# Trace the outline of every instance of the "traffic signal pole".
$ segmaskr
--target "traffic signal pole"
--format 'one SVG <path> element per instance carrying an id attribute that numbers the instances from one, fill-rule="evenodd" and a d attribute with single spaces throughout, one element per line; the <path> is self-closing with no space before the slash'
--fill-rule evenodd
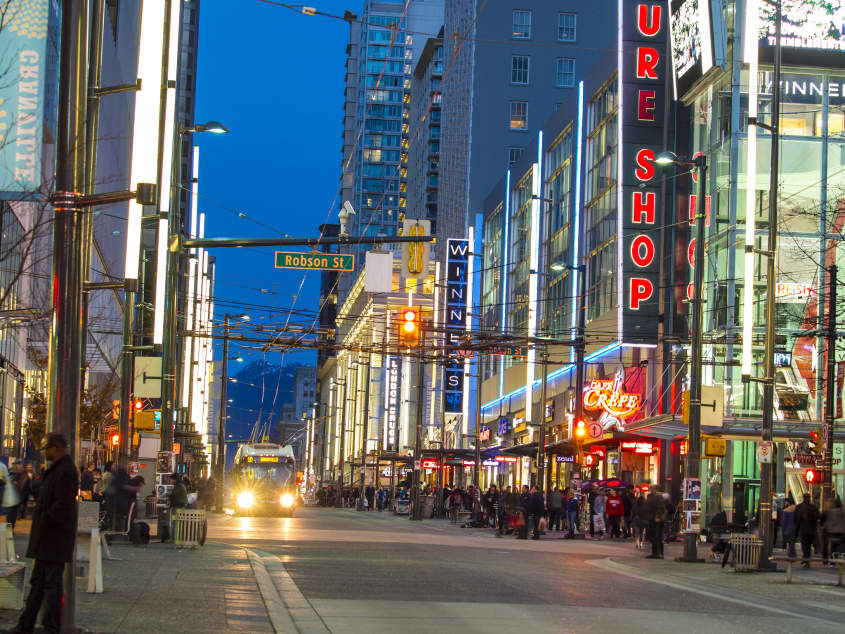
<path id="1" fill-rule="evenodd" d="M 418 521 L 423 519 L 420 499 L 421 461 L 423 404 L 424 392 L 424 372 L 423 345 L 425 340 L 424 331 L 420 324 L 419 339 L 419 346 L 417 382 L 417 398 L 414 453 L 413 488 L 412 494 L 413 512 L 410 518 Z"/>
<path id="2" fill-rule="evenodd" d="M 823 451 L 822 458 L 822 494 L 820 508 L 824 509 L 824 505 L 832 498 L 832 469 L 833 459 L 834 429 L 836 410 L 835 402 L 836 394 L 836 337 L 837 265 L 831 265 L 829 271 L 827 329 L 826 396 L 824 424 L 821 437 Z"/>

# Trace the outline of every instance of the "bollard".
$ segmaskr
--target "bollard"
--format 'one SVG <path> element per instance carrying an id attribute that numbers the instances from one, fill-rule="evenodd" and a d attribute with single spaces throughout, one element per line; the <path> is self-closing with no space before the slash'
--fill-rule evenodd
<path id="1" fill-rule="evenodd" d="M 6 523 L 4 527 L 6 544 L 5 551 L 7 557 L 6 561 L 13 563 L 17 561 L 14 542 L 14 532 L 11 524 Z"/>
<path id="2" fill-rule="evenodd" d="M 98 527 L 91 528 L 89 551 L 88 583 L 87 588 L 87 593 L 103 593 L 102 562 L 101 540 Z"/>

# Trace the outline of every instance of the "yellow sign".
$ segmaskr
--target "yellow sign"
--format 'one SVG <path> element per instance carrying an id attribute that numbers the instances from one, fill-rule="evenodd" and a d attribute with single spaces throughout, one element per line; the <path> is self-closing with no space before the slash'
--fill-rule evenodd
<path id="1" fill-rule="evenodd" d="M 726 454 L 726 440 L 721 438 L 706 438 L 705 440 L 704 455 L 708 457 L 724 457 Z"/>
<path id="2" fill-rule="evenodd" d="M 136 412 L 134 426 L 136 430 L 153 431 L 155 430 L 155 418 L 156 410 L 143 410 Z"/>

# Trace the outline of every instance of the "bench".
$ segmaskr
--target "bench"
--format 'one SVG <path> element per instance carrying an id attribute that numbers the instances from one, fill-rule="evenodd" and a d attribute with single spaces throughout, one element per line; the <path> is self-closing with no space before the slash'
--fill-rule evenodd
<path id="1" fill-rule="evenodd" d="M 773 555 L 772 560 L 779 562 L 786 562 L 787 583 L 792 583 L 792 577 L 793 565 L 806 561 L 802 558 L 797 556 L 781 555 Z M 843 586 L 843 580 L 845 577 L 845 554 L 841 553 L 835 553 L 827 560 L 837 567 L 838 577 L 838 586 Z M 817 556 L 813 556 L 808 561 L 812 563 L 814 562 L 820 565 L 824 563 L 821 557 Z"/>

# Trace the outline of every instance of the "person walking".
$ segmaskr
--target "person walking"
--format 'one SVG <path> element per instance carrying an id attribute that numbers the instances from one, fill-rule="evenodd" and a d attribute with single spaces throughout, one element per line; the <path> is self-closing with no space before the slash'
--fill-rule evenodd
<path id="1" fill-rule="evenodd" d="M 569 496 L 567 501 L 566 510 L 568 529 L 568 538 L 574 538 L 578 531 L 578 516 L 580 508 L 579 499 L 573 490 Z"/>
<path id="2" fill-rule="evenodd" d="M 607 499 L 605 495 L 604 490 L 600 490 L 593 503 L 593 522 L 594 534 L 598 534 L 598 540 L 602 540 L 606 529 L 606 503 Z"/>
<path id="3" fill-rule="evenodd" d="M 621 528 L 621 523 L 625 513 L 624 504 L 622 500 L 612 488 L 606 502 L 606 513 L 609 526 L 608 528 L 612 541 L 622 537 Z"/>
<path id="4" fill-rule="evenodd" d="M 511 512 L 511 502 L 513 495 L 511 486 L 509 485 L 504 488 L 499 499 L 498 516 L 498 529 L 496 535 L 501 537 L 508 528 L 508 517 Z"/>
<path id="5" fill-rule="evenodd" d="M 631 527 L 636 549 L 642 551 L 644 544 L 644 536 L 646 528 L 646 522 L 643 517 L 644 513 L 645 501 L 641 495 L 633 499 L 629 523 Z"/>
<path id="6" fill-rule="evenodd" d="M 463 496 L 460 488 L 456 487 L 449 496 L 449 509 L 452 524 L 458 524 L 458 514 L 463 503 Z"/>
<path id="7" fill-rule="evenodd" d="M 57 433 L 50 433 L 43 448 L 46 458 L 51 464 L 45 473 L 38 492 L 26 556 L 35 560 L 31 577 L 31 588 L 23 611 L 13 632 L 20 633 L 33 633 L 39 611 L 44 603 L 43 627 L 46 632 L 57 633 L 61 631 L 61 615 L 63 599 L 63 573 L 65 564 L 72 561 L 74 546 L 76 541 L 77 509 L 76 498 L 79 485 L 79 477 L 76 467 L 67 452 L 68 444 L 64 436 Z"/>
<path id="8" fill-rule="evenodd" d="M 561 529 L 561 516 L 563 508 L 563 495 L 559 489 L 556 487 L 549 493 L 548 500 L 549 526 L 550 532 L 555 530 L 559 532 Z"/>
<path id="9" fill-rule="evenodd" d="M 372 485 L 368 485 L 365 490 L 365 496 L 368 503 L 367 508 L 368 511 L 372 511 L 375 505 L 375 487 Z"/>
<path id="10" fill-rule="evenodd" d="M 523 485 L 519 501 L 519 511 L 521 514 L 521 520 L 518 522 L 519 526 L 519 532 L 518 539 L 528 539 L 528 525 L 530 501 L 531 494 L 528 485 Z"/>
<path id="11" fill-rule="evenodd" d="M 810 558 L 812 553 L 812 549 L 818 534 L 819 514 L 819 510 L 811 501 L 811 497 L 809 493 L 805 493 L 801 504 L 796 507 L 795 514 L 796 533 L 801 543 L 802 553 L 802 566 L 806 568 L 810 568 Z"/>
<path id="12" fill-rule="evenodd" d="M 663 546 L 664 542 L 663 537 L 664 525 L 667 515 L 667 507 L 659 487 L 654 486 L 647 497 L 645 506 L 646 508 L 646 514 L 649 520 L 649 537 L 652 547 L 652 553 L 646 558 L 657 559 L 663 559 Z"/>
<path id="13" fill-rule="evenodd" d="M 796 531 L 795 516 L 795 511 L 797 507 L 791 493 L 787 496 L 786 504 L 781 513 L 781 531 L 783 543 L 783 547 L 787 552 L 787 557 L 795 558 L 796 553 L 795 548 Z"/>
<path id="14" fill-rule="evenodd" d="M 825 508 L 821 515 L 821 525 L 823 530 L 822 555 L 824 565 L 828 565 L 829 557 L 834 553 L 845 550 L 845 517 L 843 510 L 841 499 L 837 497 L 828 501 L 825 505 Z"/>
<path id="15" fill-rule="evenodd" d="M 15 526 L 21 504 L 21 492 L 24 482 L 24 473 L 20 461 L 16 461 L 12 466 L 7 479 L 7 483 L 3 491 L 2 504 L 5 510 L 8 524 L 10 524 L 12 531 L 14 531 Z"/>

